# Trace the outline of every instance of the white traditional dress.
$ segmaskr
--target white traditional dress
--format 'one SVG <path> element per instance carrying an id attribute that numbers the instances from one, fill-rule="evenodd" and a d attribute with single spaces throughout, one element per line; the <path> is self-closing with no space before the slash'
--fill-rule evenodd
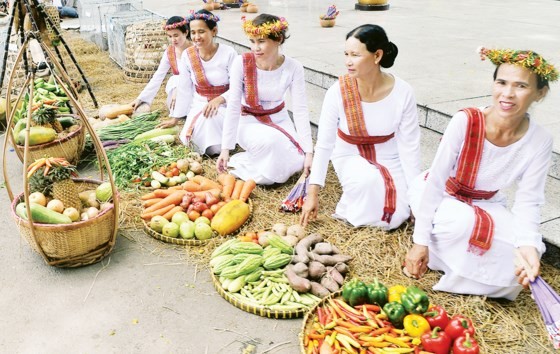
<path id="1" fill-rule="evenodd" d="M 227 105 L 220 105 L 217 114 L 212 117 L 204 117 L 201 112 L 211 99 L 221 95 L 228 102 L 228 90 L 232 64 L 237 54 L 233 48 L 223 44 L 219 44 L 217 51 L 211 59 L 207 61 L 201 60 L 195 46 L 188 48 L 182 56 L 179 65 L 181 69 L 175 110 L 171 116 L 177 118 L 187 117 L 184 127 L 179 136 L 181 141 L 185 144 L 192 142 L 200 153 L 217 154 L 221 149 L 222 129 Z"/>
<path id="2" fill-rule="evenodd" d="M 151 105 L 161 86 L 161 85 L 171 68 L 172 75 L 168 80 L 165 89 L 167 96 L 166 103 L 171 115 L 172 111 L 170 108 L 173 92 L 177 87 L 179 80 L 179 69 L 174 46 L 170 45 L 166 50 L 163 55 L 157 70 L 138 97 L 140 101 Z"/>
<path id="3" fill-rule="evenodd" d="M 528 130 L 520 140 L 506 147 L 499 147 L 486 140 L 484 132 L 484 117 L 480 110 L 472 109 L 481 115 L 481 139 L 477 148 L 465 139 L 476 139 L 476 130 L 464 111 L 457 113 L 450 121 L 428 174 L 423 173 L 414 182 L 410 190 L 411 209 L 417 218 L 413 238 L 415 243 L 429 247 L 429 268 L 445 272 L 433 289 L 449 292 L 515 299 L 521 290 L 514 273 L 514 248 L 521 246 L 534 246 L 541 255 L 546 250 L 538 229 L 540 221 L 540 208 L 544 202 L 544 189 L 552 148 L 552 136 L 531 120 Z M 518 183 L 512 210 L 507 209 L 507 198 L 499 191 L 513 184 Z M 469 146 L 480 161 L 468 166 L 461 162 L 464 156 L 468 156 Z M 456 183 L 463 178 L 469 178 L 469 170 L 475 171 L 471 187 Z M 478 194 L 484 199 L 471 198 L 464 202 L 465 196 Z M 490 237 L 484 236 L 487 231 Z"/>
<path id="4" fill-rule="evenodd" d="M 305 154 L 313 150 L 306 96 L 303 66 L 295 60 L 286 56 L 282 65 L 275 70 L 267 71 L 256 68 L 253 53 L 247 53 L 235 59 L 233 64 L 226 118 L 224 124 L 223 147 L 232 150 L 237 142 L 245 151 L 232 156 L 228 164 L 235 169 L 230 172 L 243 180 L 252 179 L 258 184 L 284 183 L 290 176 L 303 169 Z M 293 118 L 293 123 L 284 105 L 284 97 L 287 92 L 291 93 Z"/>
<path id="5" fill-rule="evenodd" d="M 323 103 L 315 152 L 309 183 L 324 186 L 329 160 L 331 160 L 342 187 L 343 192 L 333 217 L 344 219 L 354 226 L 375 226 L 387 229 L 394 229 L 403 223 L 410 215 L 407 187 L 420 172 L 420 131 L 418 123 L 416 101 L 411 86 L 396 76 L 394 86 L 386 97 L 376 102 L 361 102 L 357 92 L 353 102 L 348 102 L 350 93 L 342 94 L 342 81 L 346 76 L 330 87 L 325 96 Z M 346 113 L 345 105 L 363 111 L 363 125 L 360 132 L 365 139 L 384 137 L 385 142 L 374 143 L 373 155 L 376 165 L 368 161 L 361 153 L 359 144 L 348 142 L 348 135 L 353 136 L 357 134 L 348 124 L 353 121 Z M 385 170 L 390 174 L 391 184 L 389 179 L 384 176 Z M 371 145 L 366 144 L 363 149 L 372 149 Z M 387 210 L 392 215 L 386 215 Z M 357 90 L 357 84 L 353 89 Z"/>

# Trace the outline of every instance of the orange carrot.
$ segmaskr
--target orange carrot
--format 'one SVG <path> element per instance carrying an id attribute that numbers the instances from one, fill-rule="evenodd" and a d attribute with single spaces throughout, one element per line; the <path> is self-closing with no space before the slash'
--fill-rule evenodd
<path id="1" fill-rule="evenodd" d="M 239 196 L 239 199 L 244 202 L 248 199 L 251 193 L 255 188 L 256 187 L 256 183 L 253 179 L 249 179 L 245 181 L 245 182 Z"/>
<path id="2" fill-rule="evenodd" d="M 220 198 L 220 190 L 218 189 L 211 189 L 209 190 L 201 191 L 197 192 L 193 192 L 194 196 L 200 199 L 205 200 L 206 198 L 206 193 L 208 192 L 212 193 L 215 197 Z"/>
<path id="3" fill-rule="evenodd" d="M 164 198 L 168 196 L 174 192 L 174 190 L 166 189 L 158 189 L 154 191 L 156 198 Z"/>
<path id="4" fill-rule="evenodd" d="M 163 215 L 175 207 L 175 205 L 171 204 L 161 208 L 153 210 L 149 212 L 144 212 L 141 216 L 141 218 L 147 221 L 151 220 L 154 216 L 160 215 L 161 216 Z"/>
<path id="5" fill-rule="evenodd" d="M 151 199 L 156 198 L 155 193 L 153 192 L 145 194 L 141 198 L 141 200 L 147 200 Z"/>
<path id="6" fill-rule="evenodd" d="M 223 188 L 222 192 L 224 199 L 228 199 L 231 198 L 231 195 L 235 186 L 236 181 L 235 176 L 234 176 L 230 174 L 223 174 Z"/>
<path id="7" fill-rule="evenodd" d="M 199 175 L 195 175 L 192 180 L 200 185 L 202 191 L 203 190 L 216 189 L 220 189 L 222 188 L 220 184 L 206 177 Z"/>
<path id="8" fill-rule="evenodd" d="M 170 221 L 173 215 L 178 212 L 181 211 L 183 211 L 183 208 L 180 206 L 176 206 L 174 207 L 163 215 L 163 217 Z"/>
<path id="9" fill-rule="evenodd" d="M 162 208 L 166 206 L 171 205 L 175 206 L 180 204 L 182 201 L 183 196 L 187 193 L 186 191 L 182 190 L 176 190 L 162 200 L 155 204 L 145 209 L 145 213 L 149 213 L 158 209 Z"/>
<path id="10" fill-rule="evenodd" d="M 224 183 L 224 178 L 229 174 L 227 173 L 220 173 L 217 178 L 218 181 L 222 186 L 226 183 Z"/>
<path id="11" fill-rule="evenodd" d="M 151 206 L 160 201 L 164 199 L 162 198 L 151 198 L 153 199 L 149 199 L 142 202 L 142 206 L 146 208 Z"/>
<path id="12" fill-rule="evenodd" d="M 187 191 L 191 192 L 195 192 L 200 191 L 202 190 L 200 185 L 196 182 L 192 181 L 187 181 L 182 184 L 182 188 Z"/>
<path id="13" fill-rule="evenodd" d="M 241 192 L 245 183 L 243 180 L 237 180 L 234 187 L 233 191 L 231 195 L 231 199 L 239 199 Z"/>
<path id="14" fill-rule="evenodd" d="M 181 185 L 175 185 L 177 186 L 168 187 L 168 190 L 179 190 L 183 189 Z"/>

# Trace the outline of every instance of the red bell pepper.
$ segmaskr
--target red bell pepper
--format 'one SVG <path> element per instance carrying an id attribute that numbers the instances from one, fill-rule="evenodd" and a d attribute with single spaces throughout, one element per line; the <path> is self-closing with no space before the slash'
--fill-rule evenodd
<path id="1" fill-rule="evenodd" d="M 478 344 L 475 339 L 470 336 L 469 332 L 465 332 L 464 336 L 461 336 L 456 339 L 453 346 L 453 354 L 479 354 L 480 350 Z"/>
<path id="2" fill-rule="evenodd" d="M 449 336 L 453 340 L 461 336 L 467 331 L 471 336 L 474 336 L 475 330 L 471 320 L 461 315 L 456 315 L 451 318 L 449 324 L 445 327 L 445 331 Z"/>
<path id="3" fill-rule="evenodd" d="M 431 352 L 435 354 L 449 354 L 451 347 L 451 343 L 452 341 L 448 334 L 442 331 L 440 327 L 434 327 L 433 331 L 427 332 L 421 336 L 421 342 L 424 350 Z"/>
<path id="4" fill-rule="evenodd" d="M 449 317 L 446 311 L 443 307 L 439 306 L 431 306 L 426 313 L 423 314 L 426 319 L 430 325 L 431 328 L 438 327 L 445 329 L 449 321 Z"/>

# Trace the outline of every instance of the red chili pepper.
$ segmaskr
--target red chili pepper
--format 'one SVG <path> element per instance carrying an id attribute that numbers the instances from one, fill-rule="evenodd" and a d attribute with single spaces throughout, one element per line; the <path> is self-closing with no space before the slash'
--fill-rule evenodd
<path id="1" fill-rule="evenodd" d="M 431 352 L 435 354 L 448 354 L 451 348 L 451 338 L 439 327 L 435 327 L 432 332 L 427 332 L 421 336 L 421 340 L 424 350 Z"/>
<path id="2" fill-rule="evenodd" d="M 479 354 L 480 350 L 478 344 L 474 338 L 471 338 L 470 332 L 465 332 L 464 336 L 461 336 L 456 339 L 453 346 L 453 354 Z"/>
<path id="3" fill-rule="evenodd" d="M 464 332 L 468 332 L 472 336 L 474 336 L 475 330 L 471 320 L 461 315 L 456 315 L 451 318 L 449 324 L 445 327 L 445 331 L 453 341 L 464 334 Z"/>
<path id="4" fill-rule="evenodd" d="M 443 307 L 439 306 L 432 306 L 427 310 L 429 311 L 423 314 L 423 315 L 429 323 L 431 328 L 438 327 L 445 329 L 449 321 L 449 317 L 446 311 Z"/>

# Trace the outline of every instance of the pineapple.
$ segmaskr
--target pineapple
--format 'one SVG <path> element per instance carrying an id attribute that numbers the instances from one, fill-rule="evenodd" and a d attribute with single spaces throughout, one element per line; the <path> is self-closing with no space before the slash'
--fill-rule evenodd
<path id="1" fill-rule="evenodd" d="M 49 106 L 43 104 L 33 113 L 32 118 L 32 125 L 36 125 L 51 128 L 55 130 L 58 133 L 62 132 L 63 128 L 60 122 L 56 118 L 57 108 L 53 108 L 53 106 Z"/>

